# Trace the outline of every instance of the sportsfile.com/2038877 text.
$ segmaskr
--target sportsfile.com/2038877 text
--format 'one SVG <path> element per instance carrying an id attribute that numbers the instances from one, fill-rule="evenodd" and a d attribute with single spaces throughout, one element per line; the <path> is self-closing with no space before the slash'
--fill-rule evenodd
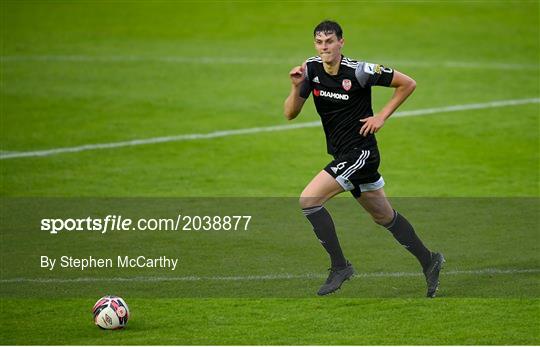
<path id="1" fill-rule="evenodd" d="M 201 216 L 197 215 L 185 215 L 179 214 L 174 218 L 144 218 L 134 219 L 122 217 L 121 215 L 108 215 L 103 218 L 95 218 L 90 216 L 83 218 L 45 218 L 41 219 L 41 230 L 54 234 L 67 231 L 86 231 L 99 232 L 103 234 L 110 231 L 129 231 L 133 230 L 144 231 L 247 231 L 252 218 L 250 215 L 228 215 L 222 216 L 216 215 L 212 216 L 208 215 Z"/>

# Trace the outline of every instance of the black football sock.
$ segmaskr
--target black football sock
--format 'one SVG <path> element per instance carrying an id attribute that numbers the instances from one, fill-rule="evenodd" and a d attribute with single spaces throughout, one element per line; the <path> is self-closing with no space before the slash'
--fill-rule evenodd
<path id="1" fill-rule="evenodd" d="M 418 259 L 424 271 L 424 273 L 431 263 L 431 253 L 424 245 L 415 233 L 414 229 L 407 219 L 401 215 L 396 211 L 394 211 L 394 218 L 392 222 L 385 226 L 392 234 L 396 240 Z"/>
<path id="2" fill-rule="evenodd" d="M 315 206 L 308 208 L 304 208 L 303 212 L 311 223 L 314 231 L 317 237 L 330 256 L 332 267 L 335 268 L 345 267 L 347 263 L 339 243 L 332 218 L 326 209 L 322 206 Z"/>

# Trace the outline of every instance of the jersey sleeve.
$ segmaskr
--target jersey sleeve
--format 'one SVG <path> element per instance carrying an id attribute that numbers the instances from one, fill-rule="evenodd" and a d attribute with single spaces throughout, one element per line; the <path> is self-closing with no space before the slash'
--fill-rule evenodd
<path id="1" fill-rule="evenodd" d="M 300 91 L 299 96 L 305 99 L 307 99 L 309 96 L 311 92 L 311 86 L 309 81 L 309 77 L 307 65 L 306 63 L 306 67 L 304 73 L 304 80 L 300 87 Z"/>
<path id="2" fill-rule="evenodd" d="M 367 88 L 373 86 L 384 86 L 388 87 L 391 83 L 393 78 L 394 73 L 393 69 L 377 64 L 362 62 L 357 67 L 355 71 L 355 75 L 358 81 L 362 88 Z"/>

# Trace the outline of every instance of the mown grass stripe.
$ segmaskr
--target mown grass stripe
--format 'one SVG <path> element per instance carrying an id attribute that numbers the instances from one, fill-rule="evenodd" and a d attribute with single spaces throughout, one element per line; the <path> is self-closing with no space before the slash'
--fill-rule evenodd
<path id="1" fill-rule="evenodd" d="M 320 126 L 319 121 L 301 123 L 239 129 L 222 130 L 209 133 L 203 133 L 185 134 L 124 141 L 108 143 L 88 144 L 71 147 L 65 147 L 42 150 L 7 153 L 0 153 L 0 160 L 17 158 L 40 157 L 49 156 L 64 153 L 73 153 L 93 150 L 117 148 L 162 143 L 185 141 L 207 139 L 267 132 L 272 132 L 285 131 L 304 128 L 308 128 Z M 439 113 L 456 112 L 468 110 L 494 108 L 530 104 L 540 103 L 540 98 L 528 98 L 526 99 L 500 100 L 483 103 L 466 104 L 445 106 L 441 107 L 396 112 L 392 117 L 404 117 L 428 115 Z"/>

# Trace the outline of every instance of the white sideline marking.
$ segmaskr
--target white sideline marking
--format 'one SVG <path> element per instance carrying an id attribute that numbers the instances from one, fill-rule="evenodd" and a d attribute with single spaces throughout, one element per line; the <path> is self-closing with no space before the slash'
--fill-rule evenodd
<path id="1" fill-rule="evenodd" d="M 185 134 L 124 141 L 109 143 L 92 144 L 70 147 L 65 147 L 43 150 L 8 153 L 0 153 L 0 160 L 15 158 L 34 157 L 40 157 L 53 155 L 63 153 L 71 153 L 92 150 L 116 148 L 151 144 L 205 139 L 268 132 L 284 131 L 302 128 L 320 127 L 320 121 L 299 123 L 239 129 L 224 130 L 206 133 Z M 493 108 L 520 105 L 527 104 L 540 103 L 540 98 L 530 98 L 526 99 L 501 100 L 481 103 L 457 105 L 397 112 L 392 117 L 394 118 L 399 117 L 416 116 L 440 113 L 479 109 Z"/>
<path id="2" fill-rule="evenodd" d="M 154 56 L 132 55 L 24 55 L 5 55 L 7 56 L 0 56 L 1 63 L 18 62 L 55 62 L 110 63 L 149 62 L 166 63 L 212 64 L 258 64 L 271 65 L 298 64 L 304 60 L 301 58 L 292 58 L 288 59 L 261 57 L 245 57 L 201 56 L 194 57 L 186 56 Z M 384 62 L 389 65 L 396 66 L 405 66 L 435 68 L 480 69 L 513 70 L 523 70 L 540 69 L 540 65 L 536 64 L 524 63 L 489 62 L 445 61 L 436 62 L 424 61 L 403 61 L 380 58 L 368 59 L 368 61 Z"/>
<path id="3" fill-rule="evenodd" d="M 328 274 L 307 273 L 298 275 L 290 274 L 276 274 L 264 275 L 242 276 L 196 276 L 172 277 L 148 277 L 144 276 L 138 277 L 86 277 L 66 279 L 58 278 L 21 278 L 1 279 L 0 283 L 66 283 L 89 282 L 102 282 L 106 281 L 123 282 L 182 282 L 205 281 L 252 281 L 275 280 L 300 279 L 315 279 L 326 278 Z M 500 275 L 511 274 L 540 273 L 540 269 L 502 269 L 486 268 L 488 269 L 470 270 L 460 270 L 442 271 L 443 276 L 454 275 Z M 357 273 L 354 277 L 373 278 L 416 277 L 423 276 L 418 272 L 395 272 L 391 273 L 381 272 L 376 272 L 372 273 Z"/>

